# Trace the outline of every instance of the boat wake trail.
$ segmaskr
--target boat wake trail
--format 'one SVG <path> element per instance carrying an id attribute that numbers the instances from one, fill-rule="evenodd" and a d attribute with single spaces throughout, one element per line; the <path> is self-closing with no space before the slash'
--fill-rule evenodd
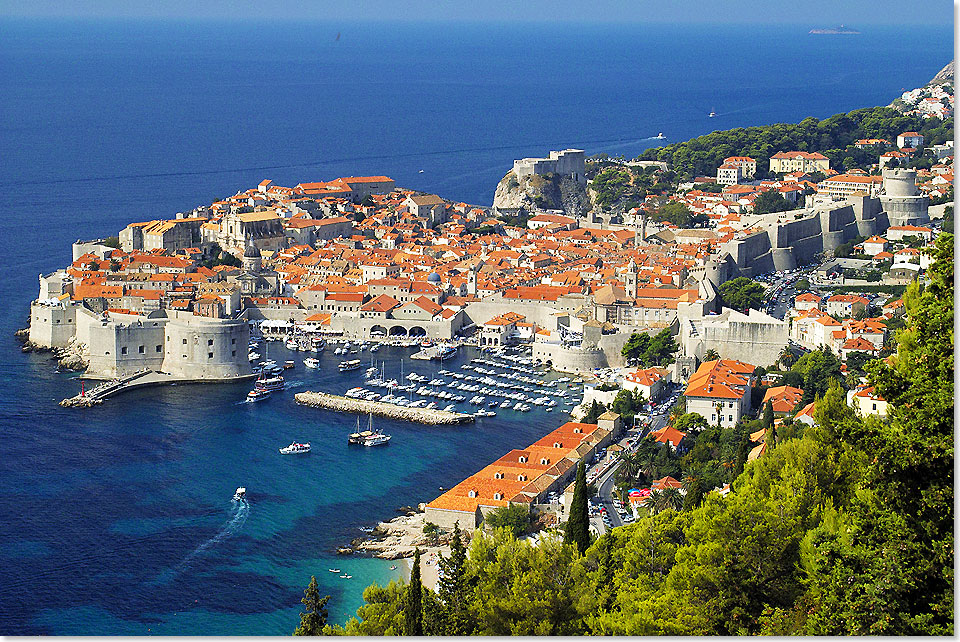
<path id="1" fill-rule="evenodd" d="M 230 519 L 210 538 L 201 544 L 189 554 L 178 564 L 171 569 L 166 570 L 155 580 L 155 584 L 163 583 L 173 579 L 187 568 L 191 562 L 211 547 L 236 533 L 244 524 L 250 512 L 250 507 L 246 500 L 237 501 Z"/>

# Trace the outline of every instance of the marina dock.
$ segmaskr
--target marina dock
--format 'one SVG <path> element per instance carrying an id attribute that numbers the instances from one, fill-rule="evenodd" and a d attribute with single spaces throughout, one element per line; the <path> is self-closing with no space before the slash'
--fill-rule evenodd
<path id="1" fill-rule="evenodd" d="M 411 421 L 429 425 L 450 425 L 473 422 L 475 418 L 469 414 L 452 412 L 436 409 L 402 407 L 387 403 L 345 397 L 318 392 L 308 392 L 296 393 L 295 398 L 296 402 L 303 405 L 328 409 L 340 412 L 348 412 L 366 414 L 372 414 L 376 416 Z"/>

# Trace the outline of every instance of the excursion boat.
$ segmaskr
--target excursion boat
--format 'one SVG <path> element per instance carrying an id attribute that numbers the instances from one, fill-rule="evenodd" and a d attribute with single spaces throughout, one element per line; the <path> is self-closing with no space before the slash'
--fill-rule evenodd
<path id="1" fill-rule="evenodd" d="M 266 389 L 255 388 L 247 394 L 246 400 L 249 402 L 254 402 L 261 401 L 267 398 L 271 395 L 271 391 Z"/>
<path id="2" fill-rule="evenodd" d="M 238 487 L 232 499 L 236 501 L 241 501 L 245 500 L 245 495 L 246 491 L 245 487 Z"/>
<path id="3" fill-rule="evenodd" d="M 279 449 L 280 454 L 302 454 L 309 453 L 311 449 L 310 443 L 305 443 L 293 442 L 289 446 Z"/>
<path id="4" fill-rule="evenodd" d="M 262 376 L 257 379 L 255 383 L 255 389 L 270 391 L 283 389 L 285 384 L 283 377 L 278 375 L 279 376 L 266 377 Z"/>
<path id="5" fill-rule="evenodd" d="M 437 360 L 442 361 L 451 358 L 457 354 L 458 346 L 445 344 L 438 347 Z"/>
<path id="6" fill-rule="evenodd" d="M 309 357 L 303 360 L 304 366 L 308 368 L 315 369 L 319 368 L 320 362 L 317 358 Z"/>
<path id="7" fill-rule="evenodd" d="M 368 429 L 364 431 L 360 431 L 359 426 L 359 416 L 357 419 L 357 431 L 349 435 L 347 443 L 360 445 L 368 447 L 387 444 L 392 437 L 383 433 L 379 430 L 374 430 L 372 424 L 372 414 L 370 414 L 368 421 Z"/>
<path id="8" fill-rule="evenodd" d="M 361 366 L 361 360 L 350 360 L 348 361 L 344 361 L 339 364 L 338 368 L 340 372 L 350 371 L 359 369 Z"/>
<path id="9" fill-rule="evenodd" d="M 297 341 L 291 338 L 286 340 L 284 344 L 286 348 L 292 351 L 299 351 L 299 346 Z"/>

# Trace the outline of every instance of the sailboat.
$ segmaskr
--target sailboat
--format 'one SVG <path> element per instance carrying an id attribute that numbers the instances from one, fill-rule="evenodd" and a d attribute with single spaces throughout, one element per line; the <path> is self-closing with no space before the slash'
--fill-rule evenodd
<path id="1" fill-rule="evenodd" d="M 372 412 L 368 417 L 368 430 L 360 432 L 360 420 L 358 415 L 357 420 L 357 430 L 349 436 L 348 443 L 362 445 L 367 447 L 387 444 L 390 440 L 391 436 L 385 434 L 378 430 L 374 431 L 372 424 Z"/>

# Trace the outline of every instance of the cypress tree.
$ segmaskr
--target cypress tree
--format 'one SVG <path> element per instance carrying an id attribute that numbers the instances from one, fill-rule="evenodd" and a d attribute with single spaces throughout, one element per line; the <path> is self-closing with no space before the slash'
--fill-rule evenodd
<path id="1" fill-rule="evenodd" d="M 300 614 L 301 622 L 293 635 L 297 636 L 314 635 L 321 635 L 327 621 L 328 613 L 325 607 L 330 598 L 329 594 L 321 599 L 315 576 L 311 576 L 311 580 L 301 601 L 306 606 L 306 612 Z"/>
<path id="2" fill-rule="evenodd" d="M 451 545 L 451 552 L 449 558 L 440 558 L 439 563 L 442 573 L 438 583 L 438 594 L 444 605 L 445 613 L 446 635 L 457 636 L 463 636 L 472 634 L 472 628 L 467 609 L 467 588 L 465 574 L 466 552 L 458 522 L 454 527 Z"/>
<path id="3" fill-rule="evenodd" d="M 764 406 L 762 418 L 762 423 L 765 428 L 769 428 L 773 425 L 774 419 L 774 415 L 772 407 L 772 400 L 768 400 Z"/>
<path id="4" fill-rule="evenodd" d="M 574 545 L 579 553 L 583 554 L 590 545 L 588 506 L 586 488 L 585 464 L 581 461 L 578 466 L 573 499 L 570 508 L 570 514 L 567 522 L 564 539 L 565 544 L 570 543 Z"/>
<path id="5" fill-rule="evenodd" d="M 404 608 L 404 619 L 403 632 L 405 636 L 423 636 L 422 590 L 420 567 L 420 552 L 418 547 L 415 551 L 412 571 Z"/>

